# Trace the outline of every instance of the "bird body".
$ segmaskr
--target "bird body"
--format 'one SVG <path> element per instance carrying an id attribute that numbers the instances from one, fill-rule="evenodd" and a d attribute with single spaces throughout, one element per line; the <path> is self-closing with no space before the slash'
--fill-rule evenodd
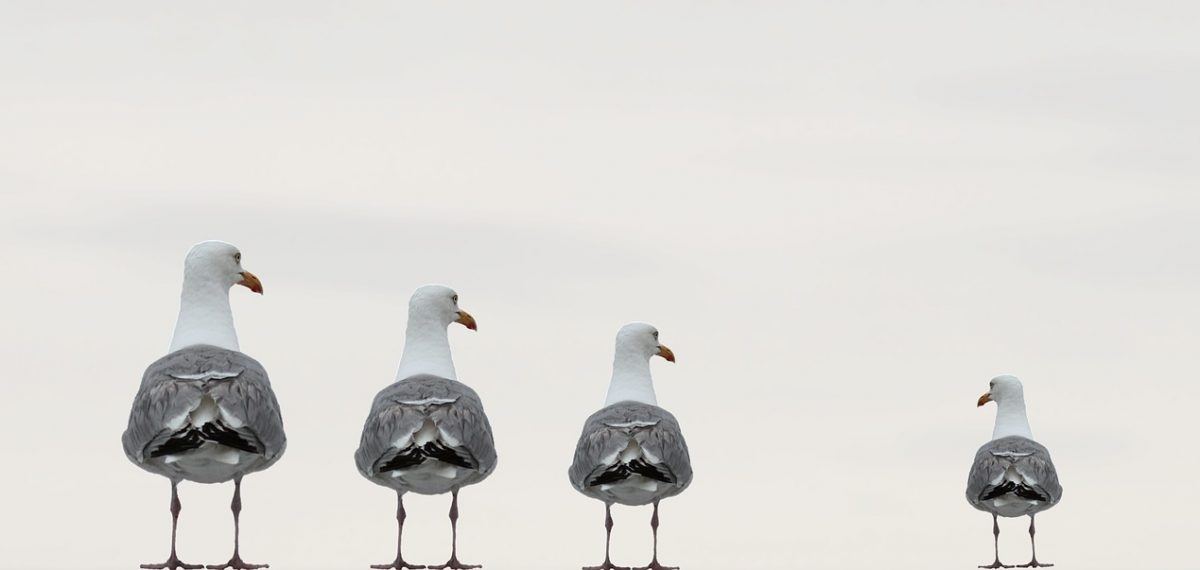
<path id="1" fill-rule="evenodd" d="M 458 381 L 427 374 L 420 374 L 396 382 L 378 393 L 373 402 L 355 458 L 359 472 L 374 483 L 399 491 L 430 495 L 446 493 L 481 481 L 491 474 L 497 460 L 491 428 L 479 397 L 474 390 Z"/>
<path id="2" fill-rule="evenodd" d="M 209 345 L 194 345 L 172 352 L 149 365 L 131 410 L 129 425 L 121 440 L 128 458 L 139 467 L 177 482 L 220 483 L 269 467 L 281 458 L 287 446 L 279 406 L 264 369 L 258 362 L 243 353 Z"/>
<path id="3" fill-rule="evenodd" d="M 677 421 L 671 413 L 655 405 L 631 401 L 623 401 L 605 407 L 590 416 L 584 425 L 569 474 L 573 486 L 584 495 L 606 502 L 634 506 L 649 504 L 681 493 L 691 483 L 692 473 L 687 448 Z"/>
<path id="4" fill-rule="evenodd" d="M 969 476 L 966 494 L 967 499 L 975 508 L 1004 517 L 1017 517 L 1035 514 L 1052 507 L 1061 499 L 1062 491 L 1055 468 L 1045 447 L 1031 439 L 1013 435 L 990 441 L 979 448 Z"/>

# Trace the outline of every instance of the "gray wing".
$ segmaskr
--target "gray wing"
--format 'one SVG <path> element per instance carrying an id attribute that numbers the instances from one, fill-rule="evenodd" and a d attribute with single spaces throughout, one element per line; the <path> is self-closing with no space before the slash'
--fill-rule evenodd
<path id="1" fill-rule="evenodd" d="M 287 447 L 279 407 L 265 371 L 259 363 L 243 353 L 206 345 L 196 345 L 169 354 L 148 366 L 131 410 L 127 429 L 121 439 L 126 454 L 134 463 L 142 465 L 153 450 L 165 444 L 183 424 L 188 414 L 197 408 L 206 394 L 218 405 L 230 430 L 243 440 L 254 446 L 265 460 L 259 468 L 264 468 L 280 456 Z"/>
<path id="2" fill-rule="evenodd" d="M 966 497 L 973 505 L 977 505 L 997 494 L 1013 492 L 1024 498 L 1043 501 L 1049 505 L 1057 504 L 1063 494 L 1054 465 L 1047 449 L 1039 443 L 1020 436 L 1010 436 L 985 443 L 978 451 L 968 477 Z M 1026 480 L 1024 485 L 1015 486 L 1004 482 L 1004 474 L 1011 465 Z"/>
<path id="3" fill-rule="evenodd" d="M 464 462 L 483 475 L 489 474 L 495 467 L 497 459 L 491 427 L 478 394 L 468 386 L 457 381 L 430 375 L 418 375 L 397 382 L 381 391 L 376 397 L 364 426 L 359 447 L 355 454 L 356 466 L 365 477 L 372 478 L 378 471 L 379 466 L 394 458 L 398 451 L 394 443 L 410 436 L 421 427 L 427 418 L 431 420 L 447 438 L 452 450 Z"/>
<path id="4" fill-rule="evenodd" d="M 136 464 L 142 465 L 151 450 L 165 442 L 174 432 L 171 425 L 182 424 L 176 420 L 184 417 L 199 405 L 203 393 L 198 383 L 179 381 L 171 377 L 167 371 L 187 367 L 195 362 L 195 358 L 185 349 L 167 355 L 151 364 L 144 373 L 142 382 L 131 409 L 127 428 L 122 437 L 123 448 L 128 458 Z"/>
<path id="5" fill-rule="evenodd" d="M 604 408 L 595 413 L 586 421 L 575 451 L 574 460 L 568 472 L 571 483 L 580 491 L 592 485 L 604 472 L 615 464 L 619 455 L 632 438 L 645 451 L 651 472 L 646 472 L 649 476 L 676 485 L 680 492 L 689 485 L 693 475 L 688 449 L 677 420 L 671 413 L 659 407 L 635 402 L 621 402 Z"/>
<path id="6" fill-rule="evenodd" d="M 231 418 L 242 425 L 230 425 L 233 430 L 245 437 L 253 437 L 261 444 L 259 450 L 268 464 L 272 463 L 286 450 L 286 439 L 279 405 L 264 368 L 257 361 L 242 353 L 229 351 L 230 364 L 243 370 L 238 377 L 212 383 L 207 393 L 218 405 L 227 419 Z"/>

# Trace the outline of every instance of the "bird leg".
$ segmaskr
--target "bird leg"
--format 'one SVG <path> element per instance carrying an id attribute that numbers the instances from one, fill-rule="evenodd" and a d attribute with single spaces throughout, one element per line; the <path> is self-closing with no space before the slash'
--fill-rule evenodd
<path id="1" fill-rule="evenodd" d="M 172 524 L 170 556 L 166 562 L 158 564 L 141 564 L 140 568 L 151 570 L 177 570 L 181 569 L 188 570 L 197 570 L 203 568 L 203 565 L 186 564 L 179 560 L 176 553 L 177 520 L 182 507 L 177 492 L 177 482 L 173 480 L 171 484 L 172 495 L 170 505 L 170 511 L 172 515 Z"/>
<path id="2" fill-rule="evenodd" d="M 481 568 L 481 565 L 474 565 L 464 564 L 458 561 L 456 548 L 457 536 L 456 526 L 458 518 L 457 496 L 458 490 L 454 489 L 452 492 L 452 502 L 449 514 L 452 527 L 452 552 L 451 557 L 447 563 L 440 565 L 431 565 L 427 567 L 432 570 L 442 570 L 446 569 L 455 570 L 466 570 L 470 569 Z"/>
<path id="3" fill-rule="evenodd" d="M 998 518 L 997 514 L 993 514 L 993 530 L 994 540 L 995 558 L 993 563 L 989 565 L 980 565 L 979 568 L 991 569 L 1004 568 L 1013 568 L 1013 566 L 1001 564 L 998 557 L 998 539 L 999 533 Z"/>
<path id="4" fill-rule="evenodd" d="M 611 516 L 611 503 L 606 503 L 606 516 L 605 520 L 606 538 L 605 559 L 602 565 L 589 567 L 583 567 L 582 570 L 633 570 L 628 567 L 620 567 L 613 565 L 610 558 L 611 533 L 613 526 L 613 520 Z"/>
<path id="5" fill-rule="evenodd" d="M 423 565 L 414 565 L 405 561 L 402 556 L 402 541 L 403 527 L 406 516 L 406 512 L 403 505 L 403 492 L 397 491 L 397 509 L 396 518 L 398 522 L 397 551 L 397 555 L 394 562 L 386 564 L 371 565 L 371 568 L 378 570 L 392 570 L 423 569 L 427 567 Z"/>
<path id="6" fill-rule="evenodd" d="M 636 568 L 633 570 L 679 570 L 679 567 L 674 567 L 662 566 L 657 559 L 657 532 L 659 524 L 658 511 L 659 502 L 655 499 L 653 514 L 651 520 L 651 524 L 653 536 L 653 555 L 652 560 L 648 566 Z"/>
<path id="7" fill-rule="evenodd" d="M 1031 540 L 1032 560 L 1027 564 L 1019 565 L 1017 566 L 1022 568 L 1039 567 L 1050 567 L 1055 565 L 1046 563 L 1040 563 L 1036 558 L 1036 547 L 1034 538 L 1035 532 L 1034 515 L 1030 515 L 1030 522 L 1029 533 Z"/>
<path id="8" fill-rule="evenodd" d="M 226 568 L 231 568 L 235 570 L 254 570 L 262 568 L 268 568 L 269 564 L 250 564 L 246 563 L 240 558 L 239 549 L 239 538 L 240 534 L 239 517 L 241 510 L 240 488 L 241 476 L 234 477 L 235 486 L 235 490 L 231 504 L 231 509 L 233 514 L 235 534 L 234 547 L 234 551 L 230 560 L 223 564 L 206 565 L 206 568 L 210 570 L 222 570 Z"/>

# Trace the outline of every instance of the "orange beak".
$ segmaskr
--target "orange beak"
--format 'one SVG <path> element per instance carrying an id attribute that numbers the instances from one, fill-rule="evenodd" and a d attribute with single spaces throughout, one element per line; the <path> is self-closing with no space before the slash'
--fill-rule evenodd
<path id="1" fill-rule="evenodd" d="M 239 285 L 245 286 L 255 293 L 262 294 L 263 292 L 263 288 L 260 280 L 255 275 L 248 271 L 243 271 L 239 274 L 242 276 L 242 280 L 237 283 Z"/>
<path id="2" fill-rule="evenodd" d="M 977 407 L 982 406 L 987 403 L 991 401 L 990 392 L 984 394 L 979 398 L 977 403 Z"/>
<path id="3" fill-rule="evenodd" d="M 662 357 L 666 360 L 670 362 L 675 362 L 675 357 L 672 350 L 666 346 L 660 344 L 658 348 L 659 348 L 657 355 Z"/>
<path id="4" fill-rule="evenodd" d="M 477 325 L 475 319 L 470 314 L 465 311 L 458 311 L 459 318 L 455 322 L 463 325 L 467 328 L 473 331 L 477 331 Z"/>

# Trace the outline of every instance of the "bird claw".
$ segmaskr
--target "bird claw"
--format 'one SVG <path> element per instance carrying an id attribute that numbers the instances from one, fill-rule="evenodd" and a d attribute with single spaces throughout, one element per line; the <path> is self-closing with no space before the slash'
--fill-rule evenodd
<path id="1" fill-rule="evenodd" d="M 1016 566 L 1022 568 L 1051 567 L 1055 565 L 1051 563 L 1043 563 L 1039 562 L 1035 559 L 1029 563 Z"/>
<path id="2" fill-rule="evenodd" d="M 1012 565 L 1007 565 L 1001 564 L 998 560 L 989 565 L 981 565 L 977 568 L 986 569 L 1011 568 L 1016 567 Z"/>
<path id="3" fill-rule="evenodd" d="M 465 570 L 482 568 L 482 565 L 478 565 L 464 564 L 459 561 L 456 556 L 452 556 L 451 559 L 444 564 L 438 565 L 430 565 L 426 567 L 431 570 L 443 570 L 447 569 L 454 570 Z"/>
<path id="4" fill-rule="evenodd" d="M 230 568 L 234 570 L 255 570 L 265 568 L 269 568 L 269 564 L 248 564 L 241 560 L 239 556 L 235 554 L 229 561 L 223 564 L 207 565 L 203 567 L 209 570 L 223 570 L 227 568 Z"/>
<path id="5" fill-rule="evenodd" d="M 173 553 L 166 562 L 157 564 L 142 564 L 138 567 L 148 570 L 198 570 L 203 569 L 204 565 L 188 564 L 184 563 L 177 558 Z"/>
<path id="6" fill-rule="evenodd" d="M 602 565 L 598 566 L 587 567 L 583 567 L 582 570 L 635 570 L 631 567 L 622 567 L 613 565 L 610 561 L 606 560 Z"/>
<path id="7" fill-rule="evenodd" d="M 415 565 L 398 558 L 398 559 L 392 562 L 393 563 L 372 565 L 370 567 L 376 570 L 407 570 L 409 569 L 418 570 L 429 568 L 424 565 Z"/>
<path id="8" fill-rule="evenodd" d="M 663 566 L 654 559 L 648 566 L 640 567 L 636 567 L 631 570 L 679 570 L 679 567 L 675 567 Z"/>

